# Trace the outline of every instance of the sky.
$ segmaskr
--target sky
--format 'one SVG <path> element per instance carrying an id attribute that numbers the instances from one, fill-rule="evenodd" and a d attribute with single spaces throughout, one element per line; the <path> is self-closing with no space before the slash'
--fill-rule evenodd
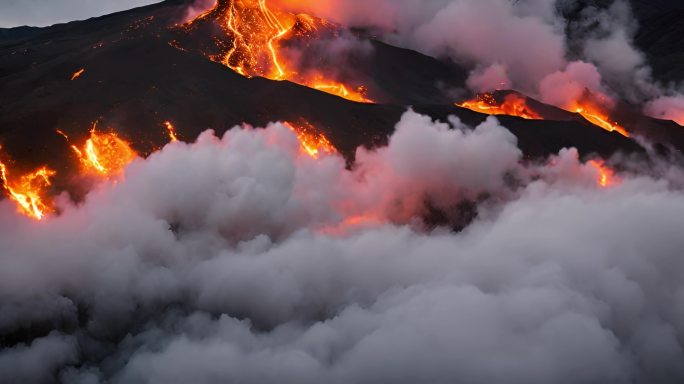
<path id="1" fill-rule="evenodd" d="M 32 26 L 46 26 L 65 22 L 90 18 L 157 2 L 156 0 L 0 0 L 0 28 L 8 28 L 27 25 Z"/>

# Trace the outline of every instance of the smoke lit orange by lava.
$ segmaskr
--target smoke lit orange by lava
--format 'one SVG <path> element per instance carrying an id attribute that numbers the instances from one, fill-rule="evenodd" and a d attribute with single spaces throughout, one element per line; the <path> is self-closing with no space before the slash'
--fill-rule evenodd
<path id="1" fill-rule="evenodd" d="M 318 230 L 319 233 L 327 235 L 337 235 L 335 236 L 344 235 L 355 230 L 367 228 L 378 227 L 386 223 L 386 220 L 379 215 L 377 215 L 370 213 L 365 214 L 355 215 L 346 218 L 340 223 L 334 226 L 328 226 Z"/>
<path id="2" fill-rule="evenodd" d="M 598 171 L 598 178 L 597 182 L 600 187 L 605 188 L 615 185 L 618 181 L 613 170 L 606 165 L 603 161 L 592 160 L 587 163 Z"/>
<path id="3" fill-rule="evenodd" d="M 137 153 L 134 151 L 129 143 L 122 139 L 114 132 L 106 133 L 99 133 L 96 129 L 95 123 L 90 133 L 90 137 L 83 146 L 82 149 L 72 144 L 72 148 L 79 158 L 85 169 L 91 172 L 107 177 L 113 176 L 122 172 L 125 167 L 137 157 Z"/>
<path id="4" fill-rule="evenodd" d="M 540 115 L 531 109 L 527 104 L 526 98 L 516 94 L 510 94 L 504 97 L 504 103 L 499 103 L 491 93 L 485 93 L 483 94 L 478 94 L 475 99 L 456 105 L 460 107 L 469 109 L 481 113 L 492 115 L 508 115 L 521 117 L 527 119 L 538 120 L 543 118 Z"/>
<path id="5" fill-rule="evenodd" d="M 337 151 L 330 141 L 311 124 L 305 120 L 301 120 L 299 124 L 285 123 L 286 126 L 296 133 L 301 145 L 303 151 L 316 160 L 322 154 L 332 154 L 337 153 Z"/>
<path id="6" fill-rule="evenodd" d="M 49 213 L 53 211 L 49 201 L 46 196 L 51 183 L 50 179 L 57 173 L 45 167 L 39 169 L 32 173 L 22 175 L 15 177 L 11 175 L 7 165 L 0 161 L 0 179 L 9 198 L 17 204 L 19 211 L 29 217 L 37 220 L 41 220 Z"/>
<path id="7" fill-rule="evenodd" d="M 221 54 L 211 57 L 212 60 L 219 62 L 246 77 L 260 76 L 274 80 L 287 80 L 345 98 L 356 102 L 371 103 L 374 102 L 366 96 L 366 88 L 362 86 L 351 86 L 331 79 L 320 74 L 302 75 L 295 67 L 281 52 L 281 43 L 291 38 L 309 36 L 324 27 L 331 28 L 332 24 L 305 14 L 295 14 L 271 9 L 265 0 L 226 0 L 216 2 L 213 7 L 186 24 L 184 28 L 191 28 L 196 22 L 214 16 L 221 22 L 221 26 L 231 41 Z"/>
<path id="8" fill-rule="evenodd" d="M 169 138 L 172 142 L 176 142 L 179 141 L 176 133 L 175 128 L 171 122 L 170 121 L 166 121 L 163 123 L 167 130 Z"/>
<path id="9" fill-rule="evenodd" d="M 80 77 L 85 71 L 86 70 L 82 68 L 73 74 L 71 78 L 71 81 L 73 81 Z"/>

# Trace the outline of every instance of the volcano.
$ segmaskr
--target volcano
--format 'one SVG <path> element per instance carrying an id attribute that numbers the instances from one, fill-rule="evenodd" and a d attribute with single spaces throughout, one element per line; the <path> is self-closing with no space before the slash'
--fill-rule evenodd
<path id="1" fill-rule="evenodd" d="M 170 0 L 105 16 L 46 27 L 0 28 L 0 384 L 9 383 L 315 383 L 621 383 L 684 383 L 684 258 L 684 153 L 684 107 L 681 24 L 684 8 L 675 0 L 446 0 L 442 1 L 350 0 Z"/>
<path id="2" fill-rule="evenodd" d="M 349 31 L 319 19 L 293 15 L 269 15 L 277 23 L 270 26 L 264 18 L 253 22 L 263 24 L 261 42 L 239 40 L 226 28 L 241 17 L 243 28 L 259 11 L 257 1 L 236 3 L 253 13 L 234 14 L 234 3 L 222 0 L 204 14 L 186 21 L 190 1 L 172 0 L 103 17 L 44 28 L 18 28 L 0 31 L 0 140 L 4 153 L 24 170 L 48 164 L 59 172 L 57 186 L 68 186 L 73 165 L 78 161 L 61 133 L 78 142 L 86 140 L 93 122 L 114 130 L 129 141 L 138 153 L 150 153 L 168 140 L 163 123 L 172 121 L 181 139 L 191 141 L 209 127 L 220 134 L 238 124 L 262 125 L 270 121 L 297 121 L 303 119 L 320 129 L 347 158 L 352 159 L 357 146 L 374 146 L 384 142 L 402 113 L 409 107 L 438 119 L 454 114 L 470 125 L 483 121 L 486 115 L 455 106 L 455 94 L 462 93 L 468 69 L 448 60 L 440 60 L 378 41 L 362 31 Z M 502 122 L 518 137 L 520 146 L 529 158 L 545 156 L 565 147 L 577 147 L 583 155 L 597 154 L 606 158 L 618 151 L 637 153 L 644 149 L 634 140 L 600 128 L 585 118 L 534 102 L 538 110 L 549 111 L 545 120 L 533 121 L 502 115 Z M 613 118 L 622 121 L 626 129 L 677 151 L 684 148 L 684 131 L 674 123 L 647 118 L 626 105 L 615 110 Z M 269 33 L 285 35 L 282 51 L 298 46 L 307 46 L 296 76 L 282 70 L 259 64 L 273 40 Z M 353 47 L 336 52 L 335 58 L 322 56 L 313 41 L 350 41 Z M 334 74 L 335 79 L 328 85 L 316 83 L 310 67 Z M 261 44 L 263 50 L 247 58 L 248 46 Z M 344 97 L 341 92 L 353 92 L 357 97 Z M 257 32 L 234 31 L 245 35 Z"/>

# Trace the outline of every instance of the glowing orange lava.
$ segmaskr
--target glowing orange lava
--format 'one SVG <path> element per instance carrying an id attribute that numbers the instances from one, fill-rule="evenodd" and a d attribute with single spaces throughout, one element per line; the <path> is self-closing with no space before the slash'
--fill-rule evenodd
<path id="1" fill-rule="evenodd" d="M 213 16 L 219 20 L 224 31 L 231 39 L 221 54 L 209 57 L 213 60 L 219 62 L 246 77 L 259 76 L 274 80 L 287 80 L 345 98 L 356 102 L 369 103 L 374 102 L 366 96 L 366 88 L 362 86 L 353 87 L 331 79 L 320 74 L 304 75 L 299 72 L 294 64 L 289 62 L 281 52 L 281 43 L 292 38 L 310 36 L 321 28 L 332 28 L 332 24 L 305 14 L 296 14 L 270 9 L 265 0 L 218 0 L 214 6 L 183 26 L 187 29 L 191 28 L 195 23 Z"/>
<path id="2" fill-rule="evenodd" d="M 129 143 L 122 139 L 114 132 L 104 133 L 97 132 L 95 123 L 90 132 L 90 137 L 81 149 L 73 144 L 72 148 L 78 156 L 86 170 L 106 177 L 110 177 L 121 173 L 127 165 L 133 161 L 138 156 Z"/>
<path id="3" fill-rule="evenodd" d="M 57 173 L 45 167 L 39 169 L 34 172 L 16 177 L 11 177 L 7 164 L 0 162 L 0 179 L 9 198 L 17 204 L 19 211 L 27 216 L 36 220 L 42 220 L 45 216 L 53 211 L 50 203 L 47 197 L 47 191 L 51 185 L 50 179 Z"/>
<path id="4" fill-rule="evenodd" d="M 79 78 L 85 71 L 84 67 L 73 74 L 71 78 L 71 81 L 73 81 Z"/>
<path id="5" fill-rule="evenodd" d="M 456 105 L 460 107 L 469 109 L 481 113 L 492 115 L 504 115 L 517 116 L 525 119 L 538 120 L 543 118 L 540 115 L 531 109 L 528 105 L 525 97 L 515 94 L 508 94 L 504 99 L 504 103 L 499 103 L 491 93 L 485 93 L 483 94 L 478 94 L 475 99 Z"/>
<path id="6" fill-rule="evenodd" d="M 321 91 L 342 97 L 349 100 L 365 103 L 373 103 L 373 101 L 364 96 L 367 94 L 367 90 L 364 86 L 360 86 L 355 89 L 348 89 L 344 84 L 332 82 L 327 84 L 325 80 L 321 79 L 310 84 L 311 87 Z"/>
<path id="7" fill-rule="evenodd" d="M 285 123 L 286 126 L 296 133 L 301 144 L 302 150 L 314 159 L 318 159 L 322 153 L 331 154 L 337 153 L 337 151 L 330 141 L 311 124 L 305 120 L 301 120 L 299 124 Z"/>
<path id="8" fill-rule="evenodd" d="M 612 132 L 617 132 L 626 137 L 630 137 L 630 136 L 626 129 L 616 122 L 610 120 L 610 117 L 599 107 L 588 101 L 575 101 L 567 110 L 580 114 L 587 120 L 593 124 L 606 130 Z"/>
<path id="9" fill-rule="evenodd" d="M 175 142 L 179 141 L 178 138 L 177 134 L 173 125 L 170 121 L 166 121 L 162 124 L 164 124 L 167 130 L 169 138 L 171 142 Z"/>
<path id="10" fill-rule="evenodd" d="M 603 161 L 596 160 L 592 160 L 587 163 L 598 171 L 598 177 L 597 182 L 599 186 L 603 188 L 607 188 L 617 183 L 618 181 L 616 178 L 615 173 L 612 169 L 605 165 Z"/>

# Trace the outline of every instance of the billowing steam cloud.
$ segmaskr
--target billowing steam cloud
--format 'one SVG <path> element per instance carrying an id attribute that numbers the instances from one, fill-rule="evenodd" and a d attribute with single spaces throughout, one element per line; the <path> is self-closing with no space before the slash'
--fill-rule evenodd
<path id="1" fill-rule="evenodd" d="M 0 368 L 2 382 L 131 383 L 271 383 L 441 383 L 445 382 L 578 383 L 680 382 L 684 377 L 683 259 L 684 193 L 667 180 L 681 174 L 670 169 L 661 180 L 626 174 L 607 190 L 597 186 L 598 168 L 579 161 L 576 150 L 565 150 L 545 164 L 523 164 L 515 137 L 492 118 L 472 131 L 453 118 L 449 126 L 408 111 L 386 147 L 372 151 L 360 149 L 351 171 L 337 154 L 315 160 L 302 153 L 294 133 L 279 123 L 264 129 L 232 129 L 222 139 L 207 131 L 193 144 L 173 143 L 149 158 L 132 163 L 121 181 L 99 185 L 80 206 L 64 201 L 61 215 L 40 223 L 20 218 L 8 202 L 0 203 Z M 474 204 L 478 217 L 460 233 L 429 225 L 430 206 L 456 215 L 465 200 Z"/>

